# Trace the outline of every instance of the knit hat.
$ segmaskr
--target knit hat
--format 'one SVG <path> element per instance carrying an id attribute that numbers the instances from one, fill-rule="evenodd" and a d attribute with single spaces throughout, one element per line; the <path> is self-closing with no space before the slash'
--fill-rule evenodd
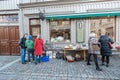
<path id="1" fill-rule="evenodd" d="M 32 39 L 32 36 L 30 35 L 28 35 L 28 39 Z"/>

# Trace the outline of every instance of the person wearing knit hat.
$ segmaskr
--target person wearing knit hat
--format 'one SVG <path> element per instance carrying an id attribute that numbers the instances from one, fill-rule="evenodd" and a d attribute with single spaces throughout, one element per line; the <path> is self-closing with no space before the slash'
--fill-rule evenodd
<path id="1" fill-rule="evenodd" d="M 98 50 L 94 50 L 92 45 L 94 45 L 98 46 L 99 43 L 98 42 L 96 38 L 96 36 L 95 32 L 92 31 L 89 36 L 88 45 L 89 45 L 88 54 L 87 61 L 87 65 L 92 65 L 90 63 L 90 59 L 91 55 L 93 55 L 95 64 L 96 66 L 96 70 L 101 71 L 101 69 L 99 67 L 97 58 L 97 54 L 96 51 Z"/>
<path id="2" fill-rule="evenodd" d="M 28 38 L 29 40 L 32 39 L 32 35 L 28 35 Z"/>
<path id="3" fill-rule="evenodd" d="M 30 35 L 29 34 L 25 43 L 25 45 L 27 48 L 28 60 L 29 63 L 30 61 L 31 56 L 29 55 L 32 55 L 32 59 L 34 60 L 34 43 L 32 39 L 32 36 Z"/>

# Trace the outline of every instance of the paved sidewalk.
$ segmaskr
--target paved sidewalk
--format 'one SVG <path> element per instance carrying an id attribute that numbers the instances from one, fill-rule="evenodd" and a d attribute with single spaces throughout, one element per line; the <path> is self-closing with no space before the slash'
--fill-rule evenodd
<path id="1" fill-rule="evenodd" d="M 3 66 L 1 67 L 0 65 L 0 80 L 120 80 L 120 57 L 116 56 L 114 56 L 111 58 L 111 62 L 109 67 L 108 68 L 105 66 L 99 66 L 104 70 L 100 72 L 95 70 L 95 67 L 94 62 L 91 62 L 92 65 L 88 66 L 87 67 L 86 62 L 82 61 L 77 62 L 69 63 L 63 60 L 59 59 L 52 59 L 48 62 L 43 62 L 37 65 L 35 65 L 32 63 L 28 64 L 30 63 L 24 64 L 24 65 L 20 63 L 19 58 L 17 55 L 16 57 L 12 56 L 7 57 L 5 56 L 0 56 L 0 64 L 5 62 L 9 62 Z M 7 65 L 10 65 L 2 69 L 1 68 Z M 1 59 L 4 59 L 5 57 L 6 61 Z M 100 61 L 99 59 L 99 63 L 101 63 Z M 11 59 L 12 57 L 12 61 Z M 10 64 L 8 63 L 12 63 Z"/>
<path id="2" fill-rule="evenodd" d="M 14 61 L 20 57 L 18 56 L 0 56 L 0 68 L 4 66 L 13 61 Z"/>

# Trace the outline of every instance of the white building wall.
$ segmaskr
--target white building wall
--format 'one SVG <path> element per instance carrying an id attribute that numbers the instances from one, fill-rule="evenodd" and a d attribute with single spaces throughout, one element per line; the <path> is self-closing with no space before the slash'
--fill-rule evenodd
<path id="1" fill-rule="evenodd" d="M 119 9 L 120 11 L 119 7 L 120 8 L 119 4 L 120 6 L 120 1 L 109 1 L 111 2 L 106 2 L 92 3 L 86 3 L 80 4 L 82 3 L 78 4 L 74 4 L 60 5 L 51 6 L 53 5 L 49 6 L 43 7 L 36 7 L 28 8 L 24 9 L 24 14 L 35 13 L 35 12 L 38 13 L 40 8 L 40 10 L 41 10 L 45 9 L 46 13 L 52 13 L 50 14 L 60 13 L 58 14 L 63 13 L 67 13 L 65 12 L 74 13 L 79 13 L 83 12 L 92 11 L 92 12 L 95 11 L 93 12 L 103 11 L 107 11 Z"/>
<path id="2" fill-rule="evenodd" d="M 71 43 L 74 44 L 76 43 L 76 35 L 75 37 L 76 31 L 76 20 L 71 20 Z"/>
<path id="3" fill-rule="evenodd" d="M 117 17 L 116 20 L 116 42 L 120 42 L 120 17 Z"/>
<path id="4" fill-rule="evenodd" d="M 0 1 L 0 10 L 5 10 L 18 9 L 18 8 L 17 4 L 19 4 L 19 0 L 3 0 L 5 1 Z"/>
<path id="5" fill-rule="evenodd" d="M 0 15 L 13 14 L 18 14 L 19 12 L 19 10 L 17 9 L 19 9 L 17 5 L 18 3 L 19 5 L 19 0 L 3 0 L 1 1 L 0 2 Z M 7 22 L 2 22 L 1 21 L 0 26 L 19 26 L 19 25 L 18 21 L 17 23 Z"/>
<path id="6" fill-rule="evenodd" d="M 20 0 L 20 3 L 30 3 L 35 2 L 39 2 L 52 1 L 58 1 L 56 0 Z"/>
<path id="7" fill-rule="evenodd" d="M 45 13 L 48 14 L 65 14 L 74 13 L 78 13 L 89 12 L 87 11 L 91 12 L 95 12 L 106 11 L 114 11 L 118 10 L 116 11 L 120 10 L 120 1 L 110 1 L 108 2 L 103 2 L 87 3 L 81 3 L 83 4 L 79 3 L 74 4 L 58 5 L 54 5 L 42 7 L 38 7 L 24 8 L 23 10 L 23 14 L 25 15 L 34 14 L 38 14 L 40 9 L 41 11 L 44 9 L 45 9 Z M 45 38 L 45 40 L 50 40 L 49 37 L 50 39 L 49 33 L 49 21 L 44 21 L 46 22 L 42 22 L 41 26 L 43 31 L 42 30 L 42 34 Z M 76 20 L 72 20 L 71 25 L 71 43 L 76 43 L 76 28 L 75 30 L 76 26 Z M 86 23 L 85 30 L 86 30 L 85 37 L 85 43 L 87 43 L 88 37 L 90 30 L 89 32 L 90 26 L 90 19 L 85 19 Z M 119 40 L 120 35 L 118 35 L 118 33 L 120 34 L 120 23 L 119 25 L 120 21 L 120 17 L 116 19 L 116 35 L 117 39 L 116 40 L 120 42 L 120 38 Z M 44 32 L 44 30 L 47 30 L 48 32 Z M 27 24 L 25 20 L 24 24 Z M 48 34 L 47 35 L 47 36 L 44 35 Z M 48 24 L 45 24 L 46 23 Z M 44 27 L 45 26 L 47 27 Z"/>
<path id="8" fill-rule="evenodd" d="M 21 8 L 19 11 L 19 16 L 18 14 L 19 18 L 19 31 L 20 37 L 22 37 L 24 32 L 23 29 L 24 31 L 23 26 L 23 22 L 24 24 L 23 19 L 23 14 L 24 16 L 23 11 Z"/>
<path id="9" fill-rule="evenodd" d="M 49 22 L 45 21 L 40 20 L 42 21 L 40 21 L 41 25 L 41 35 L 42 33 L 41 37 L 43 38 L 44 42 L 49 41 L 50 36 L 48 35 L 49 33 Z M 47 25 L 47 23 L 48 23 L 48 24 Z"/>

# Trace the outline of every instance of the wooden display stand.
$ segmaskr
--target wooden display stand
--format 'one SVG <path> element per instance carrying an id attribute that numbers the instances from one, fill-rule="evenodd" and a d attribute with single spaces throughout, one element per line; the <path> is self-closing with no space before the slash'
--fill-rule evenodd
<path id="1" fill-rule="evenodd" d="M 88 49 L 76 49 L 68 48 L 64 48 L 64 59 L 65 59 L 67 54 L 66 53 L 67 51 L 71 52 L 69 51 L 73 51 L 77 52 L 76 51 L 80 53 L 78 54 L 83 54 L 84 60 L 85 62 L 86 60 L 86 51 L 88 51 Z M 83 51 L 82 53 L 80 52 Z"/>

